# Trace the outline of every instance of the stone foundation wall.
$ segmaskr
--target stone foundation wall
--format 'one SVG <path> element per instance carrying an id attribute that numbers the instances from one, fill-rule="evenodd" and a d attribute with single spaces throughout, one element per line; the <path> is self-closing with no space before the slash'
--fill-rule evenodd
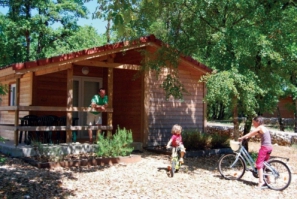
<path id="1" fill-rule="evenodd" d="M 297 133 L 285 132 L 274 130 L 270 132 L 272 133 L 271 134 L 272 142 L 273 144 L 277 144 L 281 146 L 290 146 L 293 144 L 297 144 Z M 232 139 L 234 138 L 233 129 L 233 127 L 225 126 L 207 126 L 206 129 L 206 133 L 213 134 L 225 135 L 230 137 Z M 252 141 L 260 141 L 260 139 L 258 136 L 250 139 Z M 242 136 L 243 132 L 244 131 L 240 131 L 240 136 Z"/>

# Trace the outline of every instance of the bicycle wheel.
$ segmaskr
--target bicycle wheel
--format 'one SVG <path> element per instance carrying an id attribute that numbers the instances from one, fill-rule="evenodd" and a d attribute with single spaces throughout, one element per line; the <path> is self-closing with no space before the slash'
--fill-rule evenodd
<path id="1" fill-rule="evenodd" d="M 280 191 L 285 189 L 290 185 L 292 176 L 291 171 L 287 165 L 287 164 L 279 160 L 272 159 L 267 162 L 271 167 L 270 169 L 269 166 L 263 168 L 263 170 L 264 180 L 268 187 L 274 190 L 280 190 Z"/>
<path id="2" fill-rule="evenodd" d="M 245 171 L 245 166 L 244 162 L 240 156 L 236 162 L 236 154 L 226 154 L 219 159 L 218 166 L 219 171 L 222 176 L 227 179 L 232 180 L 237 180 L 241 178 L 244 175 Z"/>
<path id="3" fill-rule="evenodd" d="M 173 159 L 172 162 L 170 173 L 171 177 L 173 177 L 176 169 L 176 162 L 177 164 L 176 159 Z"/>

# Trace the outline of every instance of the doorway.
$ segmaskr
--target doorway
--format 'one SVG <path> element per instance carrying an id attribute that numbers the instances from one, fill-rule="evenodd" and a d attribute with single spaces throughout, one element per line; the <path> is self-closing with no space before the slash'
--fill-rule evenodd
<path id="1" fill-rule="evenodd" d="M 73 106 L 78 107 L 87 107 L 91 104 L 91 100 L 94 95 L 98 93 L 99 88 L 103 87 L 102 86 L 102 78 L 87 77 L 79 76 L 74 76 L 73 85 Z M 87 112 L 73 112 L 73 118 L 77 117 L 78 118 L 79 118 L 76 125 L 85 126 L 86 126 Z M 86 130 L 84 131 L 78 131 L 77 138 L 81 138 L 83 139 L 88 138 L 88 131 Z"/>

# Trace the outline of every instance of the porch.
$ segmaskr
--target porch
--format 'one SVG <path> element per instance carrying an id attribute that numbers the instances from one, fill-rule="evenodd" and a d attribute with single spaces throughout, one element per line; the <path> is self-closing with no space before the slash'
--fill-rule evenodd
<path id="1" fill-rule="evenodd" d="M 7 130 L 14 131 L 14 145 L 17 146 L 22 143 L 22 137 L 24 133 L 24 137 L 28 136 L 29 132 L 35 132 L 37 138 L 40 136 L 41 132 L 47 134 L 50 132 L 64 131 L 66 134 L 66 143 L 71 143 L 74 130 L 75 131 L 88 130 L 89 128 L 96 131 L 101 130 L 112 131 L 113 129 L 111 120 L 107 122 L 110 125 L 92 126 L 79 126 L 74 124 L 75 119 L 76 120 L 80 118 L 73 118 L 72 115 L 73 112 L 86 112 L 95 111 L 88 107 L 58 107 L 36 106 L 0 106 L 0 111 L 15 111 L 15 119 L 14 124 L 0 124 L 0 130 Z M 39 122 L 33 123 L 35 122 L 27 122 L 27 125 L 25 125 L 20 121 L 25 119 L 23 117 L 19 117 L 21 111 L 31 112 L 32 111 L 46 111 L 48 110 L 60 112 L 59 111 L 67 112 L 66 116 L 62 125 L 53 122 L 40 124 Z M 104 112 L 111 114 L 114 110 L 111 108 L 107 108 Z M 39 142 L 39 139 L 34 140 Z M 26 138 L 23 139 L 26 140 Z"/>

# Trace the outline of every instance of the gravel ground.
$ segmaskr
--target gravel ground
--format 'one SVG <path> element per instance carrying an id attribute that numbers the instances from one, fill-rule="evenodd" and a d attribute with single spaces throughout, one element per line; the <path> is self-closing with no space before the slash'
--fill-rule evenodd
<path id="1" fill-rule="evenodd" d="M 290 157 L 289 164 L 293 173 L 293 179 L 290 186 L 283 191 L 275 191 L 268 189 L 261 190 L 256 188 L 258 179 L 254 178 L 250 172 L 245 173 L 242 179 L 238 181 L 230 181 L 221 178 L 217 168 L 218 155 L 206 157 L 192 158 L 186 158 L 185 163 L 180 170 L 173 178 L 169 178 L 166 173 L 166 169 L 169 164 L 169 159 L 168 155 L 156 154 L 148 152 L 141 153 L 142 157 L 142 161 L 131 164 L 120 164 L 112 166 L 80 167 L 82 168 L 57 168 L 49 170 L 39 169 L 25 163 L 21 159 L 11 158 L 3 165 L 0 165 L 0 198 L 89 198 L 87 199 L 96 198 L 150 199 L 157 198 L 217 198 L 221 199 L 228 198 L 270 198 L 296 198 L 297 194 L 297 148 L 289 147 L 274 146 L 273 156 Z M 259 143 L 250 143 L 250 150 L 258 151 Z"/>

